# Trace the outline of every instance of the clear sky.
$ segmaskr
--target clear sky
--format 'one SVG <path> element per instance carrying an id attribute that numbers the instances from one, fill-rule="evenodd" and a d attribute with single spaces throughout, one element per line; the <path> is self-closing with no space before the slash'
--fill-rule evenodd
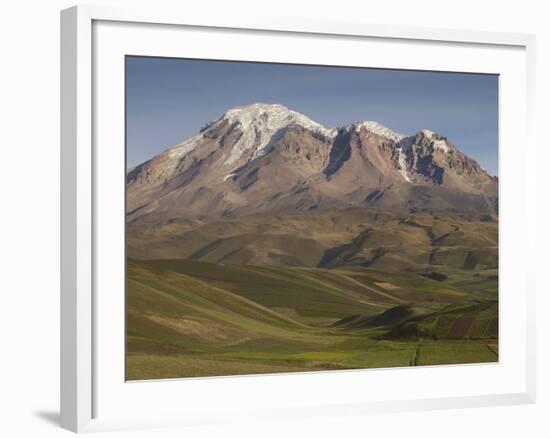
<path id="1" fill-rule="evenodd" d="M 498 175 L 498 76 L 490 75 L 337 67 L 193 60 L 142 57 L 128 57 L 126 62 L 127 136 L 128 166 L 140 164 L 169 147 L 197 133 L 202 125 L 221 116 L 226 110 L 236 106 L 257 102 L 282 104 L 309 117 L 328 128 L 339 126 L 362 120 L 374 120 L 397 132 L 410 135 L 426 128 L 444 135 L 465 153 L 475 159 L 494 175 Z"/>

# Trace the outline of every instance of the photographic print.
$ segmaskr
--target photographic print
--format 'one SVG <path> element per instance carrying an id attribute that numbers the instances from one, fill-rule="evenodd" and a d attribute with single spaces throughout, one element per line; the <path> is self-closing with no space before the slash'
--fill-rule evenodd
<path id="1" fill-rule="evenodd" d="M 127 56 L 126 71 L 126 378 L 133 380 L 498 362 L 498 75 L 480 74 Z"/>

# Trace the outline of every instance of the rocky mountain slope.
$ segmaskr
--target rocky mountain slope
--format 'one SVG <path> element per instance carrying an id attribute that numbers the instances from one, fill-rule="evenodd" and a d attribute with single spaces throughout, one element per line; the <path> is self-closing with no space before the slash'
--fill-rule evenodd
<path id="1" fill-rule="evenodd" d="M 127 218 L 129 223 L 165 223 L 170 220 L 236 217 L 252 214 L 276 213 L 281 214 L 311 211 L 327 211 L 366 207 L 399 212 L 417 212 L 463 214 L 478 216 L 497 216 L 498 194 L 498 179 L 490 175 L 474 160 L 464 154 L 444 136 L 424 129 L 410 136 L 397 133 L 375 122 L 365 121 L 329 130 L 304 115 L 280 105 L 257 103 L 231 109 L 218 119 L 204 126 L 197 135 L 169 149 L 146 162 L 131 169 L 127 175 Z"/>

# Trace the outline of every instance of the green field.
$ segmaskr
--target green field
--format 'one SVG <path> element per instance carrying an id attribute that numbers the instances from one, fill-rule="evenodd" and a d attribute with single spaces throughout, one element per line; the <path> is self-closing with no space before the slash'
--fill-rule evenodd
<path id="1" fill-rule="evenodd" d="M 498 310 L 497 293 L 498 271 L 491 263 L 479 264 L 476 269 L 460 264 L 438 264 L 436 274 L 428 269 L 406 269 L 395 263 L 356 264 L 346 253 L 355 254 L 377 235 L 371 234 L 331 253 L 315 266 L 298 266 L 239 264 L 205 261 L 202 253 L 193 258 L 146 260 L 129 259 L 127 270 L 127 380 L 305 371 L 491 362 L 498 361 Z"/>

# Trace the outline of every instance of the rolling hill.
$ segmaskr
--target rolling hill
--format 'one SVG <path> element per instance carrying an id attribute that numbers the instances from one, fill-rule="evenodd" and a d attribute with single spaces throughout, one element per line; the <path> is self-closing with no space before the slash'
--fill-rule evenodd
<path id="1" fill-rule="evenodd" d="M 134 380 L 181 377 L 386 367 L 446 363 L 491 362 L 497 360 L 497 334 L 494 330 L 494 303 L 478 304 L 486 295 L 485 288 L 494 284 L 494 279 L 483 277 L 467 292 L 459 288 L 463 278 L 460 272 L 450 273 L 447 289 L 434 288 L 431 280 L 410 273 L 397 279 L 390 273 L 366 270 L 344 271 L 339 270 L 245 266 L 223 266 L 188 260 L 129 260 L 127 282 L 127 379 Z M 468 330 L 473 336 L 445 336 L 456 332 L 454 325 L 463 326 L 462 318 L 467 315 L 470 321 Z M 448 305 L 457 299 L 469 305 Z M 451 322 L 441 323 L 443 317 L 452 318 Z M 415 299 L 414 305 L 407 303 L 406 299 Z"/>

